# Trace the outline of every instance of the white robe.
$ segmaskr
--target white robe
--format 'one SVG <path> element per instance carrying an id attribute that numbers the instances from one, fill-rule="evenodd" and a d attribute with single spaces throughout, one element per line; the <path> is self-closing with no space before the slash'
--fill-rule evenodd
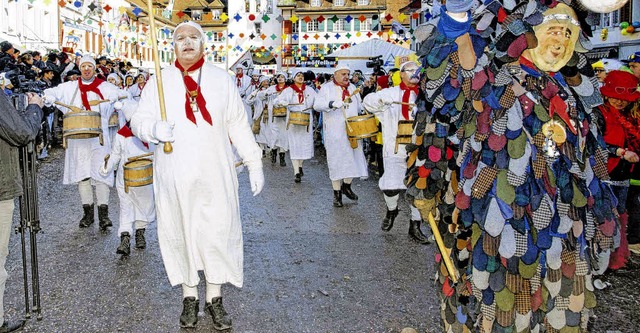
<path id="1" fill-rule="evenodd" d="M 143 88 L 140 88 L 138 83 L 136 83 L 127 89 L 130 94 L 135 101 L 138 102 L 140 99 L 141 94 L 144 87 L 143 85 Z"/>
<path id="2" fill-rule="evenodd" d="M 248 123 L 241 98 L 233 77 L 211 64 L 205 63 L 202 68 L 201 85 L 201 95 L 205 98 L 207 109 L 212 117 L 213 127 L 203 120 L 201 112 L 195 112 L 197 125 L 185 117 L 185 88 L 180 71 L 173 65 L 162 70 L 165 92 L 166 120 L 175 122 L 173 152 L 164 154 L 162 147 L 157 148 L 154 157 L 154 189 L 156 205 L 159 244 L 169 280 L 172 285 L 184 284 L 193 286 L 199 283 L 198 270 L 204 270 L 207 282 L 216 284 L 231 283 L 239 287 L 243 285 L 243 245 L 238 194 L 238 183 L 231 141 L 244 162 L 261 165 L 261 150 L 256 143 Z M 133 133 L 146 142 L 151 142 L 154 124 L 161 119 L 155 77 L 152 76 L 142 94 L 138 110 L 134 114 L 131 121 Z M 191 75 L 197 80 L 198 71 Z"/>
<path id="3" fill-rule="evenodd" d="M 282 91 L 280 95 L 274 100 L 274 104 L 287 104 L 287 116 L 285 122 L 286 126 L 287 140 L 289 144 L 289 151 L 291 160 L 307 160 L 313 158 L 314 154 L 313 129 L 313 104 L 317 93 L 310 87 L 306 87 L 304 91 L 304 100 L 301 104 L 298 98 L 298 94 L 290 86 Z M 289 117 L 291 112 L 303 112 L 309 114 L 310 120 L 310 124 L 306 127 L 301 125 L 289 124 Z"/>
<path id="4" fill-rule="evenodd" d="M 110 157 L 107 165 L 109 170 L 117 168 L 116 177 L 116 186 L 119 199 L 119 225 L 118 234 L 125 232 L 131 232 L 133 222 L 137 221 L 142 221 L 151 222 L 155 220 L 155 205 L 152 185 L 148 185 L 139 187 L 128 187 L 128 193 L 125 192 L 124 179 L 124 166 L 127 162 L 128 158 L 152 152 L 156 146 L 151 144 L 148 148 L 135 136 L 125 137 L 121 134 L 117 134 L 113 143 Z"/>
<path id="5" fill-rule="evenodd" d="M 403 93 L 399 86 L 395 86 L 381 90 L 375 93 L 371 93 L 366 96 L 363 101 L 364 108 L 368 111 L 376 114 L 382 126 L 384 172 L 379 181 L 379 188 L 382 190 L 393 190 L 406 189 L 404 182 L 404 178 L 407 170 L 406 159 L 407 155 L 404 144 L 398 145 L 397 154 L 395 151 L 398 128 L 398 121 L 403 120 L 412 120 L 415 113 L 415 107 L 409 107 L 409 115 L 408 119 L 403 118 L 400 104 L 387 105 L 381 101 L 392 101 L 401 102 Z M 409 98 L 409 103 L 414 103 L 416 99 L 417 95 L 412 92 Z"/>
<path id="6" fill-rule="evenodd" d="M 240 80 L 240 85 L 237 84 L 237 79 L 238 78 L 234 77 L 237 86 L 242 100 L 247 117 L 248 122 L 252 117 L 252 112 L 251 105 L 247 102 L 246 98 L 251 92 L 252 87 L 251 82 L 251 77 L 246 75 L 242 75 L 244 76 Z"/>
<path id="7" fill-rule="evenodd" d="M 254 90 L 247 98 L 248 103 L 252 104 L 254 110 L 252 120 L 254 121 L 260 118 L 260 130 L 258 134 L 255 134 L 256 142 L 268 146 L 275 141 L 275 135 L 272 128 L 268 118 L 268 109 L 264 110 L 267 108 L 266 97 L 263 96 L 264 100 L 258 97 L 258 93 L 266 91 L 266 88 L 262 90 Z"/>
<path id="8" fill-rule="evenodd" d="M 115 85 L 105 81 L 98 86 L 103 98 L 93 92 L 87 92 L 88 101 L 106 99 L 110 101 L 91 107 L 91 110 L 101 113 L 101 125 L 103 136 L 103 145 L 100 145 L 98 137 L 86 139 L 66 139 L 67 147 L 65 151 L 65 161 L 63 179 L 63 184 L 75 184 L 89 177 L 94 185 L 98 182 L 103 183 L 111 187 L 114 183 L 113 172 L 103 177 L 99 171 L 104 162 L 104 158 L 111 151 L 111 139 L 109 133 L 108 121 L 114 109 L 113 105 L 121 93 Z M 44 91 L 44 95 L 53 100 L 72 106 L 83 108 L 81 94 L 78 88 L 78 81 L 69 81 Z M 72 110 L 62 106 L 57 106 L 64 115 Z"/>
<path id="9" fill-rule="evenodd" d="M 259 93 L 258 98 L 265 98 L 268 106 L 269 116 L 268 122 L 274 135 L 273 142 L 270 142 L 269 147 L 272 149 L 280 148 L 283 153 L 289 149 L 288 136 L 286 132 L 286 117 L 273 117 L 273 110 L 274 102 L 276 98 L 282 91 L 279 93 L 276 89 L 276 85 L 270 87 L 264 91 Z"/>
<path id="10" fill-rule="evenodd" d="M 323 85 L 316 98 L 314 104 L 314 109 L 323 113 L 323 121 L 324 143 L 327 154 L 327 161 L 329 169 L 329 176 L 332 181 L 348 178 L 364 177 L 368 177 L 368 169 L 364 154 L 361 140 L 358 140 L 358 148 L 351 148 L 347 135 L 346 120 L 341 109 L 329 108 L 329 102 L 341 100 L 342 96 L 342 89 L 331 81 Z M 361 98 L 359 94 L 355 94 L 349 106 L 345 111 L 347 117 L 357 116 L 361 107 Z M 354 85 L 350 84 L 348 89 L 351 95 L 355 89 Z"/>

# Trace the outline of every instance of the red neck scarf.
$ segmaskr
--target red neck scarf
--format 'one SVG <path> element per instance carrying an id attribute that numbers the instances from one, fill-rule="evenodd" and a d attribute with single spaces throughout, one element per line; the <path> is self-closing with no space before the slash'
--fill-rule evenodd
<path id="1" fill-rule="evenodd" d="M 409 107 L 408 102 L 409 104 L 410 97 L 412 90 L 417 96 L 418 92 L 418 86 L 411 87 L 407 86 L 404 82 L 400 82 L 400 88 L 402 92 L 403 90 L 402 101 L 401 110 L 403 118 L 407 120 L 409 120 Z"/>
<path id="2" fill-rule="evenodd" d="M 204 56 L 198 61 L 188 69 L 186 71 L 176 59 L 175 66 L 181 71 L 186 88 L 185 99 L 185 110 L 187 118 L 197 125 L 194 113 L 191 107 L 190 101 L 191 99 L 191 95 L 195 95 L 196 102 L 204 120 L 212 126 L 212 119 L 206 107 L 206 102 L 203 96 L 202 97 L 200 86 L 187 73 L 201 68 L 204 63 Z"/>
<path id="3" fill-rule="evenodd" d="M 146 83 L 147 82 L 142 82 L 144 83 L 138 83 L 138 87 L 141 92 L 144 87 Z"/>
<path id="4" fill-rule="evenodd" d="M 236 74 L 237 83 L 237 87 L 242 87 L 242 82 L 241 78 L 243 77 L 243 73 L 239 73 L 241 74 Z"/>
<path id="5" fill-rule="evenodd" d="M 301 87 L 299 87 L 295 84 L 294 84 L 290 86 L 297 94 L 298 98 L 298 101 L 301 105 L 304 101 L 304 91 L 306 87 L 305 83 L 304 85 L 303 83 Z"/>
<path id="6" fill-rule="evenodd" d="M 341 87 L 342 91 L 342 98 L 341 100 L 343 101 L 349 97 L 350 95 L 348 89 L 349 83 L 348 83 L 345 85 L 343 85 L 339 83 L 334 79 L 333 78 L 333 83 L 338 86 Z"/>
<path id="7" fill-rule="evenodd" d="M 252 79 L 251 84 L 251 85 L 257 88 L 259 87 L 260 80 L 259 82 L 259 80 L 257 81 L 253 81 Z"/>
<path id="8" fill-rule="evenodd" d="M 89 103 L 87 94 L 89 91 L 96 93 L 101 99 L 105 99 L 98 88 L 98 86 L 104 81 L 96 77 L 91 83 L 87 85 L 83 84 L 81 77 L 78 79 L 79 89 L 81 94 L 82 104 L 86 110 L 91 110 L 91 107 Z"/>
<path id="9" fill-rule="evenodd" d="M 275 88 L 278 93 L 285 89 L 287 86 L 285 84 L 279 85 L 281 84 L 277 84 L 275 87 L 277 88 Z"/>
<path id="10" fill-rule="evenodd" d="M 134 137 L 134 136 L 130 128 L 127 123 L 122 127 L 118 131 L 117 133 L 125 138 Z M 148 149 L 149 147 L 147 143 L 141 141 L 144 146 Z"/>

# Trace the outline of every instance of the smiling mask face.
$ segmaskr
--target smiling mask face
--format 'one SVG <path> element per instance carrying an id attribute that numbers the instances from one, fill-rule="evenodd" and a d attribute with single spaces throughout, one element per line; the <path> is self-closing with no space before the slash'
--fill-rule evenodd
<path id="1" fill-rule="evenodd" d="M 538 41 L 538 46 L 529 52 L 532 62 L 541 70 L 549 72 L 556 72 L 566 65 L 573 55 L 580 31 L 579 23 L 575 13 L 569 6 L 562 4 L 558 4 L 557 6 L 546 11 L 545 10 L 543 23 L 534 27 L 535 35 Z"/>

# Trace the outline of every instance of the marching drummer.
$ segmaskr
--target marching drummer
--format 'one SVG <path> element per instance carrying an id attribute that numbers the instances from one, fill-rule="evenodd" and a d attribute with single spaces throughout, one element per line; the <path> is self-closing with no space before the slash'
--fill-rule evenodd
<path id="1" fill-rule="evenodd" d="M 358 196 L 351 190 L 352 178 L 369 176 L 362 145 L 355 141 L 355 148 L 349 140 L 347 133 L 346 118 L 357 116 L 361 108 L 361 98 L 354 85 L 350 83 L 349 77 L 350 69 L 344 65 L 339 65 L 335 68 L 333 80 L 324 84 L 314 102 L 314 109 L 323 113 L 323 124 L 324 142 L 327 155 L 327 161 L 334 194 L 333 206 L 342 207 L 342 194 L 353 200 L 357 200 Z"/>
<path id="2" fill-rule="evenodd" d="M 404 144 L 400 144 L 399 139 L 403 134 L 411 136 L 412 130 L 412 122 L 415 112 L 415 101 L 418 95 L 419 73 L 419 65 L 413 61 L 407 61 L 400 66 L 401 83 L 397 86 L 383 89 L 377 92 L 368 94 L 363 101 L 365 109 L 371 112 L 376 113 L 382 126 L 383 144 L 383 158 L 385 171 L 379 181 L 379 186 L 383 193 L 387 208 L 386 214 L 381 227 L 383 231 L 390 231 L 398 214 L 398 202 L 400 194 L 405 190 L 404 179 L 407 167 L 406 162 L 407 155 Z M 420 225 L 422 220 L 418 208 L 410 204 L 411 216 L 408 233 L 411 239 L 421 244 L 429 244 L 428 238 L 421 232 Z"/>
<path id="3" fill-rule="evenodd" d="M 316 98 L 316 93 L 311 87 L 307 87 L 304 82 L 304 72 L 300 70 L 293 75 L 294 83 L 283 91 L 274 101 L 274 105 L 282 107 L 287 107 L 287 129 L 286 131 L 289 145 L 290 157 L 292 163 L 294 175 L 294 180 L 297 184 L 301 182 L 301 178 L 304 174 L 302 169 L 303 161 L 313 158 L 314 154 L 313 129 L 311 123 L 314 99 Z"/>
<path id="4" fill-rule="evenodd" d="M 252 105 L 254 110 L 253 115 L 253 121 L 252 128 L 256 137 L 256 141 L 263 151 L 263 158 L 269 149 L 269 143 L 273 141 L 274 134 L 271 126 L 268 120 L 268 106 L 265 99 L 258 98 L 258 94 L 267 90 L 269 87 L 270 78 L 266 76 L 262 76 L 260 79 L 260 86 L 248 96 L 247 101 Z M 257 126 L 260 129 L 256 129 Z"/>
<path id="5" fill-rule="evenodd" d="M 276 84 L 263 91 L 258 94 L 258 98 L 263 99 L 268 104 L 269 118 L 268 122 L 273 134 L 272 141 L 268 143 L 271 150 L 271 161 L 274 165 L 276 162 L 276 157 L 279 156 L 280 164 L 282 166 L 286 166 L 285 158 L 285 154 L 289 147 L 287 134 L 286 131 L 286 112 L 282 115 L 276 113 L 274 102 L 276 98 L 287 86 L 285 85 L 286 79 L 284 73 L 280 72 L 275 75 Z"/>
<path id="6" fill-rule="evenodd" d="M 148 224 L 155 220 L 155 208 L 152 184 L 138 187 L 129 187 L 125 191 L 125 184 L 124 165 L 133 157 L 148 155 L 154 151 L 155 145 L 149 145 L 133 135 L 129 123 L 132 115 L 137 107 L 138 103 L 132 100 L 124 101 L 122 112 L 127 122 L 118 131 L 112 146 L 111 153 L 107 161 L 100 169 L 100 175 L 107 175 L 117 168 L 116 185 L 120 208 L 118 233 L 120 237 L 120 244 L 115 252 L 124 256 L 130 255 L 130 241 L 132 228 L 135 227 L 135 248 L 140 249 L 146 249 L 145 231 Z M 148 164 L 149 177 L 151 174 L 151 164 Z"/>
<path id="7" fill-rule="evenodd" d="M 44 91 L 45 104 L 51 105 L 55 102 L 59 102 L 74 108 L 95 111 L 101 114 L 102 145 L 98 137 L 68 140 L 65 157 L 63 184 L 77 184 L 84 213 L 79 223 L 80 228 L 89 227 L 94 221 L 94 197 L 92 185 L 95 186 L 98 208 L 99 226 L 103 231 L 112 226 L 108 213 L 109 192 L 114 182 L 113 173 L 101 175 L 99 171 L 105 156 L 111 152 L 111 141 L 108 133 L 108 121 L 114 110 L 114 104 L 121 94 L 115 86 L 96 77 L 96 62 L 90 55 L 84 55 L 80 61 L 81 77 L 76 81 L 68 81 Z M 71 111 L 69 107 L 59 107 L 65 115 Z"/>

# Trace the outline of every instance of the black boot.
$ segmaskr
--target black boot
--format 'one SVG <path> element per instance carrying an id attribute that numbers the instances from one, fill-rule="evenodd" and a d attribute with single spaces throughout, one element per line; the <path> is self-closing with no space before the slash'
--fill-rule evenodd
<path id="1" fill-rule="evenodd" d="M 99 225 L 101 230 L 105 231 L 107 228 L 112 226 L 112 223 L 108 215 L 108 205 L 99 205 L 98 208 Z"/>
<path id="2" fill-rule="evenodd" d="M 305 175 L 304 174 L 302 167 L 299 167 L 299 173 L 301 177 Z"/>
<path id="3" fill-rule="evenodd" d="M 421 220 L 410 220 L 410 224 L 409 231 L 408 233 L 411 239 L 420 244 L 428 244 L 430 243 L 428 239 L 422 232 L 420 228 Z"/>
<path id="4" fill-rule="evenodd" d="M 144 234 L 146 229 L 142 228 L 141 229 L 137 229 L 135 233 L 135 247 L 138 249 L 145 249 L 146 247 L 146 240 Z"/>
<path id="5" fill-rule="evenodd" d="M 342 191 L 340 190 L 334 190 L 334 195 L 333 206 L 336 207 L 343 207 L 342 198 Z"/>
<path id="6" fill-rule="evenodd" d="M 84 215 L 81 220 L 80 219 L 79 226 L 80 228 L 84 228 L 88 227 L 92 224 L 94 223 L 94 206 L 92 203 L 91 205 L 87 204 L 83 204 Z"/>
<path id="7" fill-rule="evenodd" d="M 393 228 L 394 221 L 397 216 L 399 212 L 398 208 L 394 209 L 396 210 L 388 210 L 387 208 L 386 216 L 384 219 L 381 227 L 383 231 L 389 231 Z"/>
<path id="8" fill-rule="evenodd" d="M 300 183 L 301 181 L 301 175 L 300 173 L 296 173 L 295 176 L 295 180 L 294 178 L 295 183 Z"/>
<path id="9" fill-rule="evenodd" d="M 180 326 L 183 328 L 195 328 L 198 320 L 199 305 L 198 300 L 194 297 L 187 297 L 183 299 L 183 309 L 182 313 L 180 317 Z"/>
<path id="10" fill-rule="evenodd" d="M 277 151 L 277 149 L 272 149 L 271 152 L 271 163 L 274 164 L 276 163 Z"/>
<path id="11" fill-rule="evenodd" d="M 225 310 L 222 301 L 222 297 L 215 297 L 211 299 L 211 303 L 207 302 L 205 307 L 205 311 L 206 311 L 212 316 L 214 329 L 220 331 L 230 329 L 232 326 L 232 322 L 228 314 Z"/>
<path id="12" fill-rule="evenodd" d="M 13 322 L 4 321 L 2 325 L 1 327 L 0 325 L 0 333 L 5 333 L 14 332 L 20 330 L 24 327 L 25 323 L 24 319 L 19 321 Z"/>
<path id="13" fill-rule="evenodd" d="M 116 251 L 117 254 L 120 254 L 126 256 L 130 255 L 130 236 L 129 232 L 122 232 L 121 235 L 121 241 Z"/>
<path id="14" fill-rule="evenodd" d="M 342 184 L 341 189 L 345 196 L 350 199 L 356 201 L 358 200 L 358 196 L 353 192 L 351 188 L 351 184 L 343 183 Z"/>
<path id="15" fill-rule="evenodd" d="M 285 157 L 285 153 L 279 153 L 280 166 L 286 166 Z"/>

